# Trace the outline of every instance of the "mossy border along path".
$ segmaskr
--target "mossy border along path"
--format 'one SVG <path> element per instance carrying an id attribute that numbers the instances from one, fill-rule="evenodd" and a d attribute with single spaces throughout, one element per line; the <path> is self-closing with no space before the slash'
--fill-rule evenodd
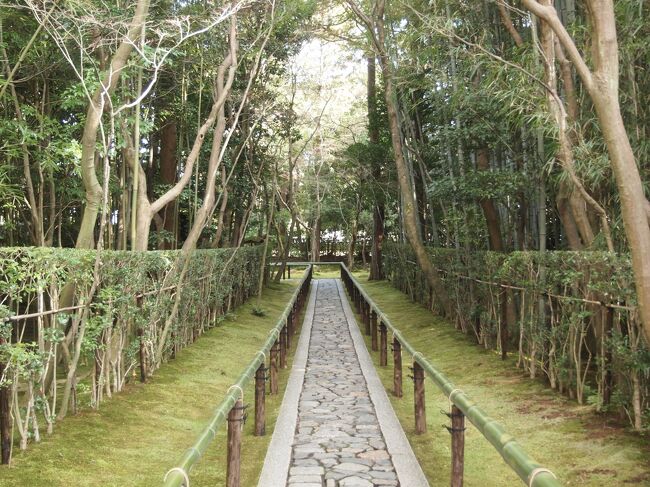
<path id="1" fill-rule="evenodd" d="M 261 304 L 266 313 L 264 317 L 253 316 L 254 298 L 237 308 L 231 318 L 205 334 L 191 346 L 181 351 L 176 359 L 163 365 L 147 385 L 133 384 L 98 411 L 87 410 L 66 419 L 66 425 L 55 435 L 46 438 L 27 452 L 15 454 L 12 467 L 0 467 L 0 486 L 82 486 L 95 487 L 160 485 L 164 474 L 190 444 L 208 421 L 215 406 L 264 342 L 295 290 L 296 281 L 269 285 L 265 290 Z M 192 485 L 225 485 L 226 454 L 225 432 L 222 428 L 211 446 L 192 473 Z M 242 485 L 255 485 L 271 435 L 256 437 L 252 436 L 253 420 L 245 424 L 242 454 L 246 461 L 242 465 Z M 266 396 L 267 431 L 272 431 L 280 404 L 289 369 L 280 370 L 280 394 Z M 246 400 L 253 398 L 253 385 L 244 390 Z"/>
<path id="2" fill-rule="evenodd" d="M 544 384 L 522 377 L 509 361 L 502 362 L 499 356 L 476 345 L 466 336 L 456 331 L 452 325 L 433 315 L 423 306 L 413 303 L 387 281 L 367 281 L 367 273 L 355 273 L 356 278 L 365 291 L 410 343 L 470 396 L 491 416 L 502 424 L 535 459 L 553 470 L 564 486 L 650 486 L 650 443 L 648 439 L 609 424 L 594 412 L 592 407 L 578 405 L 549 390 Z M 449 401 L 431 382 L 426 386 L 427 434 L 415 435 L 413 412 L 413 388 L 410 382 L 404 381 L 404 397 L 398 398 L 390 394 L 392 404 L 432 487 L 448 486 L 450 479 L 450 462 L 449 435 L 442 425 L 448 423 L 448 419 L 437 411 L 448 411 Z M 473 426 L 467 425 L 465 450 L 465 487 L 508 486 L 523 485 L 516 475 L 503 461 L 497 452 Z M 379 367 L 378 353 L 372 355 L 385 388 L 392 391 L 393 383 L 392 362 L 386 367 Z M 367 348 L 372 347 L 367 336 Z"/>

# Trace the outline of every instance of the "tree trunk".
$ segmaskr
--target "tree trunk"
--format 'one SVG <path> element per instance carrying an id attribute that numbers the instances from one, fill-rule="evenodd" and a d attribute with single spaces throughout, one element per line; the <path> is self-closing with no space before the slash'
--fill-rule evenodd
<path id="1" fill-rule="evenodd" d="M 177 165 L 177 123 L 173 120 L 168 120 L 163 127 L 161 131 L 160 165 L 159 169 L 161 182 L 166 185 L 172 186 L 176 183 Z M 163 229 L 165 232 L 165 240 L 160 241 L 159 246 L 160 249 L 170 249 L 175 247 L 177 241 L 175 216 L 176 210 L 176 199 L 166 204 L 162 211 L 163 225 Z M 167 240 L 171 237 L 171 241 Z"/>
<path id="2" fill-rule="evenodd" d="M 321 220 L 319 208 L 318 207 L 317 214 L 315 217 L 312 225 L 311 238 L 311 260 L 314 262 L 320 262 L 321 242 Z M 287 246 L 291 245 L 289 242 Z"/>
<path id="3" fill-rule="evenodd" d="M 227 179 L 226 168 L 222 164 L 221 171 L 221 176 L 222 188 L 221 201 L 217 224 L 217 230 L 212 243 L 212 248 L 218 248 L 221 244 L 224 227 L 226 223 L 225 219 L 229 196 L 227 185 Z"/>
<path id="4" fill-rule="evenodd" d="M 123 70 L 143 28 L 151 0 L 138 0 L 134 14 L 127 33 L 112 59 L 108 70 L 92 98 L 87 111 L 82 138 L 81 172 L 86 198 L 83 214 L 76 243 L 76 248 L 95 248 L 95 242 L 94 233 L 102 198 L 102 187 L 97 178 L 95 161 L 96 157 L 97 132 L 100 126 L 103 113 L 107 100 L 114 91 Z"/>
<path id="5" fill-rule="evenodd" d="M 373 229 L 372 252 L 371 259 L 369 280 L 379 280 L 384 279 L 384 274 L 382 262 L 382 247 L 384 236 L 384 204 L 377 203 L 373 210 Z"/>
<path id="6" fill-rule="evenodd" d="M 375 46 L 378 52 L 384 80 L 384 90 L 396 167 L 399 185 L 403 202 L 402 212 L 406 236 L 413 249 L 418 264 L 439 301 L 445 315 L 451 318 L 453 314 L 453 309 L 445 288 L 436 269 L 430 259 L 419 233 L 417 209 L 410 180 L 408 168 L 404 156 L 397 115 L 396 96 L 394 88 L 390 62 L 386 49 L 386 45 L 384 21 L 384 1 L 379 1 L 377 10 L 378 14 L 375 23 L 377 35 Z"/>
<path id="7" fill-rule="evenodd" d="M 505 250 L 501 233 L 499 213 L 493 200 L 489 198 L 481 198 L 479 202 L 485 218 L 488 232 L 490 250 L 498 252 L 504 252 Z M 488 148 L 482 147 L 476 151 L 476 162 L 478 171 L 489 171 L 490 169 Z"/>
<path id="8" fill-rule="evenodd" d="M 612 0 L 590 0 L 585 2 L 591 24 L 592 38 L 591 44 L 593 72 L 585 62 L 572 39 L 560 21 L 556 11 L 552 6 L 544 6 L 534 0 L 522 0 L 523 5 L 536 15 L 549 23 L 565 50 L 568 58 L 573 62 L 594 104 L 607 147 L 618 188 L 624 225 L 631 255 L 640 314 L 642 320 L 646 342 L 650 344 L 650 229 L 645 211 L 646 200 L 640 175 L 625 127 L 619 104 L 618 90 L 619 74 L 619 61 L 615 14 Z"/>
<path id="9" fill-rule="evenodd" d="M 382 247 L 384 236 L 384 207 L 383 196 L 380 190 L 375 190 L 374 194 L 373 219 L 373 234 L 369 280 L 380 280 L 384 278 L 384 274 L 382 264 Z M 379 116 L 377 112 L 376 73 L 376 64 L 375 53 L 367 57 L 368 71 L 367 82 L 368 126 L 369 142 L 373 150 L 373 154 L 377 153 L 379 138 Z M 373 173 L 373 184 L 378 185 L 381 180 L 382 176 L 381 166 L 379 160 L 373 160 L 372 175 Z"/>

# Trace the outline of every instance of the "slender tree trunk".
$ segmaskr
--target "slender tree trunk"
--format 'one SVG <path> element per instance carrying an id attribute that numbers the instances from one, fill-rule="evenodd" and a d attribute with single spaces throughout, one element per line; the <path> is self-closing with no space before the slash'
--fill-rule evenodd
<path id="1" fill-rule="evenodd" d="M 320 262 L 321 244 L 321 223 L 320 208 L 320 204 L 317 204 L 317 210 L 312 224 L 311 241 L 311 260 L 314 262 Z"/>
<path id="2" fill-rule="evenodd" d="M 379 189 L 375 189 L 374 195 L 373 216 L 373 234 L 369 280 L 380 280 L 384 278 L 382 262 L 382 247 L 384 236 L 384 205 L 383 196 Z M 368 126 L 369 142 L 373 150 L 373 154 L 377 154 L 379 139 L 379 116 L 377 112 L 376 71 L 376 59 L 374 53 L 367 58 L 368 70 L 367 82 Z M 375 187 L 379 184 L 382 178 L 381 166 L 379 160 L 373 160 L 372 173 Z"/>
<path id="3" fill-rule="evenodd" d="M 82 138 L 81 172 L 86 198 L 83 214 L 76 243 L 76 248 L 95 248 L 94 232 L 102 199 L 102 187 L 97 177 L 95 164 L 96 156 L 97 133 L 100 126 L 103 113 L 109 97 L 114 92 L 123 70 L 144 26 L 149 8 L 150 0 L 138 0 L 128 32 L 111 60 L 109 68 L 92 98 L 87 111 Z"/>
<path id="4" fill-rule="evenodd" d="M 212 244 L 212 248 L 218 248 L 221 244 L 225 222 L 225 218 L 228 202 L 229 196 L 229 192 L 227 186 L 227 175 L 225 166 L 221 165 L 221 176 L 222 190 L 220 207 L 217 224 L 217 230 L 214 238 Z"/>
<path id="5" fill-rule="evenodd" d="M 403 202 L 402 212 L 406 236 L 413 249 L 417 262 L 440 303 L 443 313 L 451 318 L 453 314 L 453 307 L 438 273 L 431 260 L 419 234 L 417 209 L 410 180 L 408 168 L 406 163 L 400 134 L 396 96 L 393 82 L 391 65 L 386 48 L 386 40 L 384 22 L 384 12 L 385 2 L 382 0 L 377 3 L 377 16 L 374 21 L 377 35 L 375 45 L 380 61 L 384 82 L 384 90 L 392 142 L 399 185 Z M 372 23 L 368 26 L 372 28 Z"/>

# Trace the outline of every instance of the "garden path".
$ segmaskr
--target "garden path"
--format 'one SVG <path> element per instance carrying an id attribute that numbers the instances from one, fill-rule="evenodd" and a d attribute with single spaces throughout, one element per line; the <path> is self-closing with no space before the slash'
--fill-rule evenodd
<path id="1" fill-rule="evenodd" d="M 289 415 L 294 420 L 277 426 L 258 486 L 323 487 L 362 487 L 383 486 L 422 487 L 428 485 L 419 465 L 397 420 L 371 362 L 339 280 L 326 279 L 315 281 L 290 382 L 300 383 L 301 389 L 288 387 L 280 416 Z"/>

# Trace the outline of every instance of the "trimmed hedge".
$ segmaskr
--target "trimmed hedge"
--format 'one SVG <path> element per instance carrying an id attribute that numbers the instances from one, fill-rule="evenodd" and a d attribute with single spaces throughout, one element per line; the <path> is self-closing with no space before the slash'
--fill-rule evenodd
<path id="1" fill-rule="evenodd" d="M 650 353 L 644 339 L 637 311 L 630 257 L 603 252 L 515 252 L 508 254 L 482 251 L 469 253 L 452 249 L 429 248 L 431 260 L 440 273 L 454 306 L 454 316 L 449 317 L 458 329 L 475 336 L 477 342 L 487 349 L 494 349 L 517 356 L 517 365 L 531 377 L 544 376 L 552 387 L 581 403 L 592 403 L 601 411 L 616 411 L 638 430 L 650 427 Z M 387 243 L 384 247 L 384 263 L 386 275 L 398 289 L 408 294 L 412 300 L 425 304 L 433 311 L 441 312 L 409 245 Z"/>
<path id="2" fill-rule="evenodd" d="M 11 392 L 13 421 L 23 449 L 32 438 L 38 440 L 43 420 L 51 433 L 57 414 L 65 407 L 74 412 L 78 406 L 98 407 L 104 399 L 119 391 L 130 381 L 139 380 L 142 373 L 150 376 L 162 361 L 173 358 L 179 349 L 190 344 L 207 329 L 218 325 L 233 308 L 257 291 L 262 252 L 262 247 L 246 247 L 238 249 L 195 250 L 186 260 L 179 251 L 130 252 L 105 251 L 98 255 L 96 251 L 48 248 L 0 248 L 0 387 Z M 64 406 L 61 399 L 67 386 L 71 389 L 69 400 Z M 42 314 L 17 320 L 10 317 L 26 314 Z M 179 282 L 183 265 L 187 265 L 183 282 Z M 46 312 L 68 307 L 72 309 L 50 314 Z M 168 333 L 163 337 L 167 321 Z"/>

